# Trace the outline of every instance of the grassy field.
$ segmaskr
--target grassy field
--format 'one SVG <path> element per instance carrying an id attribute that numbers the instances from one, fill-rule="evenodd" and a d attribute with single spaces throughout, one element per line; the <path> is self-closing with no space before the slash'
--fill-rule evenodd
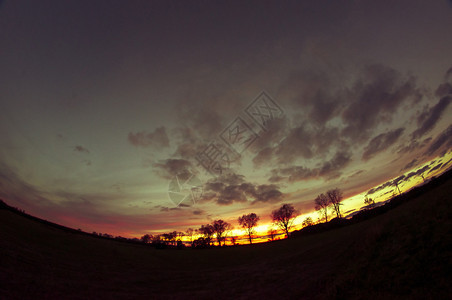
<path id="1" fill-rule="evenodd" d="M 0 209 L 0 299 L 168 299 L 179 298 L 202 299 L 208 298 L 309 299 L 450 299 L 452 276 L 452 230 L 451 209 L 452 181 L 448 180 L 441 185 L 383 214 L 359 223 L 321 233 L 302 236 L 291 239 L 247 246 L 194 250 L 190 249 L 180 250 L 173 249 L 157 250 L 149 246 L 105 240 L 62 230 L 31 220 L 7 210 Z"/>

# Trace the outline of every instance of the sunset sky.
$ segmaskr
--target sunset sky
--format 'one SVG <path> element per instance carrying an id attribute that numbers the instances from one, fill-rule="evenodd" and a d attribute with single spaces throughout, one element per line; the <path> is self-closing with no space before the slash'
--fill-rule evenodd
<path id="1" fill-rule="evenodd" d="M 452 2 L 444 0 L 422 1 L 190 1 L 6 1 L 0 3 L 0 199 L 38 217 L 71 227 L 129 237 L 193 228 L 221 218 L 238 227 L 237 217 L 253 211 L 261 216 L 260 224 L 268 225 L 271 211 L 286 203 L 292 203 L 301 213 L 300 222 L 309 214 L 316 220 L 313 201 L 318 194 L 338 186 L 344 193 L 344 213 L 363 207 L 365 193 L 379 201 L 387 200 L 393 193 L 397 181 L 402 191 L 450 168 L 452 156 Z M 175 191 L 175 178 L 184 180 L 191 173 L 191 186 L 196 186 L 196 197 L 187 196 L 180 204 L 168 191 Z M 208 169 L 201 162 L 213 149 L 219 151 L 217 168 Z"/>

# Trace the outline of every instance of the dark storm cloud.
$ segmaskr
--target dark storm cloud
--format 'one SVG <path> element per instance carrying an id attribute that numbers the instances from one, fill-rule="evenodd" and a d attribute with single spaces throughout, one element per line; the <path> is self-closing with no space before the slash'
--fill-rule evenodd
<path id="1" fill-rule="evenodd" d="M 86 154 L 90 153 L 90 151 L 82 146 L 78 145 L 74 147 L 74 151 L 82 153 L 86 153 Z"/>
<path id="2" fill-rule="evenodd" d="M 223 95 L 219 96 L 214 92 L 209 89 L 205 90 L 200 89 L 196 92 L 201 93 L 202 90 L 203 94 L 195 94 L 189 93 L 183 101 L 184 102 L 179 103 L 176 109 L 178 120 L 180 124 L 193 130 L 195 134 L 203 140 L 210 140 L 216 137 L 223 129 L 224 125 L 222 121 L 225 116 L 220 112 L 224 112 L 225 108 L 223 105 L 227 103 L 233 104 L 234 99 L 224 99 Z M 218 94 L 222 92 L 219 90 Z"/>
<path id="3" fill-rule="evenodd" d="M 196 154 L 202 150 L 206 145 L 200 142 L 200 139 L 192 128 L 186 127 L 178 127 L 173 130 L 171 136 L 174 140 L 177 145 L 177 148 L 174 154 L 175 157 L 181 157 L 185 159 L 191 159 L 196 156 Z"/>
<path id="4" fill-rule="evenodd" d="M 200 209 L 197 209 L 192 211 L 193 215 L 201 215 L 205 213 L 204 211 Z"/>
<path id="5" fill-rule="evenodd" d="M 449 151 L 452 147 L 452 125 L 450 125 L 450 126 L 438 135 L 432 142 L 427 150 L 424 154 L 427 155 L 431 155 L 440 151 L 440 150 L 445 153 L 445 152 Z"/>
<path id="6" fill-rule="evenodd" d="M 236 202 L 244 202 L 248 201 L 252 203 L 263 202 L 277 202 L 283 199 L 284 195 L 280 190 L 278 185 L 274 184 L 254 184 L 246 181 L 242 175 L 231 173 L 232 174 L 225 175 L 209 180 L 204 186 L 205 193 L 203 194 L 202 201 L 214 201 L 220 205 L 230 205 Z"/>
<path id="7" fill-rule="evenodd" d="M 422 96 L 421 92 L 416 86 L 416 81 L 414 77 L 404 77 L 399 72 L 392 68 L 381 65 L 370 65 L 365 67 L 360 77 L 349 91 L 347 97 L 350 103 L 342 113 L 342 117 L 346 125 L 342 132 L 347 137 L 353 140 L 358 141 L 365 139 L 375 126 L 383 122 L 387 123 L 391 121 L 393 115 L 401 105 L 402 103 L 419 101 Z"/>
<path id="8" fill-rule="evenodd" d="M 408 180 L 414 177 L 419 176 L 423 177 L 423 174 L 432 167 L 428 166 L 430 165 L 427 165 L 415 171 L 409 173 L 405 178 L 405 180 Z"/>
<path id="9" fill-rule="evenodd" d="M 275 149 L 272 147 L 266 147 L 258 152 L 253 159 L 253 163 L 255 167 L 261 167 L 263 164 L 271 162 L 274 157 L 274 153 Z"/>
<path id="10" fill-rule="evenodd" d="M 336 153 L 334 157 L 330 160 L 325 162 L 319 170 L 318 175 L 325 178 L 330 179 L 339 177 L 342 173 L 342 169 L 346 167 L 351 161 L 351 154 L 346 152 L 341 151 Z"/>
<path id="11" fill-rule="evenodd" d="M 449 68 L 444 77 L 444 82 L 438 86 L 438 87 L 435 92 L 435 95 L 440 98 L 448 95 L 452 95 L 452 67 L 450 68 Z"/>
<path id="12" fill-rule="evenodd" d="M 411 161 L 402 168 L 401 171 L 403 171 L 408 170 L 412 168 L 418 164 L 419 164 L 419 161 L 416 159 L 414 159 Z"/>
<path id="13" fill-rule="evenodd" d="M 394 130 L 383 133 L 373 138 L 364 149 L 364 152 L 362 156 L 363 161 L 369 160 L 377 154 L 385 150 L 394 144 L 402 134 L 405 128 L 399 128 Z"/>
<path id="14" fill-rule="evenodd" d="M 303 166 L 294 166 L 278 169 L 271 170 L 273 175 L 269 178 L 269 182 L 279 182 L 287 180 L 291 182 L 314 179 L 318 177 L 318 173 L 314 170 L 307 168 Z"/>
<path id="15" fill-rule="evenodd" d="M 259 138 L 254 141 L 249 148 L 251 153 L 256 153 L 253 159 L 253 163 L 255 167 L 259 167 L 266 163 L 271 163 L 275 157 L 274 153 L 277 148 L 275 145 L 280 145 L 282 141 L 286 138 L 290 129 L 289 124 L 288 118 L 277 118 L 267 122 L 266 126 L 267 130 L 259 133 Z"/>
<path id="16" fill-rule="evenodd" d="M 147 133 L 143 131 L 135 133 L 130 132 L 128 135 L 128 140 L 132 145 L 140 147 L 144 147 L 153 146 L 157 148 L 168 147 L 169 145 L 169 139 L 166 132 L 166 128 L 162 126 L 157 128 L 153 132 Z"/>
<path id="17" fill-rule="evenodd" d="M 451 82 L 452 80 L 452 67 L 450 67 L 446 73 L 445 78 L 446 81 L 450 80 Z"/>
<path id="18" fill-rule="evenodd" d="M 434 167 L 428 172 L 429 174 L 435 171 L 436 170 L 440 169 L 441 168 L 443 164 L 441 163 L 439 164 L 438 164 Z"/>
<path id="19" fill-rule="evenodd" d="M 380 191 L 386 188 L 393 187 L 397 187 L 401 182 L 406 181 L 406 176 L 404 175 L 400 175 L 400 176 L 396 178 L 393 180 L 388 181 L 380 185 L 369 190 L 366 194 L 366 195 L 370 195 Z"/>
<path id="20" fill-rule="evenodd" d="M 394 116 L 403 105 L 417 103 L 423 98 L 422 90 L 416 86 L 416 79 L 412 76 L 406 76 L 394 69 L 380 64 L 366 65 L 355 75 L 356 79 L 346 81 L 352 82 L 347 86 L 337 79 L 337 74 L 330 74 L 326 72 L 316 71 L 295 72 L 281 85 L 280 92 L 283 97 L 289 98 L 294 105 L 299 108 L 304 119 L 300 123 L 300 117 L 296 116 L 292 123 L 297 124 L 286 130 L 287 136 L 277 145 L 263 147 L 254 158 L 255 166 L 260 166 L 267 162 L 284 166 L 293 163 L 299 158 L 323 160 L 331 151 L 342 152 L 348 152 L 364 143 L 365 149 L 363 155 L 363 160 L 367 160 L 395 144 L 403 133 L 403 128 L 394 129 L 378 136 L 368 141 L 369 136 L 383 123 L 390 124 Z M 302 180 L 312 177 L 317 177 L 329 172 L 320 172 L 320 169 L 310 169 L 300 166 L 293 166 L 291 180 Z M 284 176 L 280 173 L 271 175 L 274 182 L 281 180 Z M 341 117 L 342 122 L 328 122 L 337 116 Z M 343 72 L 339 72 L 343 77 Z"/>
<path id="21" fill-rule="evenodd" d="M 414 139 L 418 138 L 422 136 L 434 128 L 434 127 L 439 120 L 446 109 L 452 100 L 452 96 L 446 96 L 442 98 L 437 104 L 431 108 L 423 112 L 418 118 L 418 122 L 419 128 L 415 130 L 412 134 L 412 136 Z"/>
<path id="22" fill-rule="evenodd" d="M 264 184 L 262 185 L 257 185 L 256 189 L 254 194 L 255 202 L 277 202 L 282 200 L 283 198 L 283 193 L 279 190 L 279 186 L 278 186 L 274 184 Z"/>
<path id="23" fill-rule="evenodd" d="M 291 129 L 287 137 L 280 143 L 276 149 L 275 154 L 278 159 L 278 163 L 289 163 L 293 162 L 297 158 L 312 158 L 314 155 L 312 139 L 312 135 L 305 126 L 302 126 Z"/>
<path id="24" fill-rule="evenodd" d="M 229 205 L 233 203 L 234 202 L 243 202 L 247 201 L 246 195 L 240 186 L 231 185 L 227 185 L 220 191 L 216 200 L 216 203 L 220 205 Z"/>
<path id="25" fill-rule="evenodd" d="M 280 90 L 283 96 L 289 95 L 295 105 L 301 107 L 311 122 L 318 124 L 324 124 L 336 115 L 343 101 L 341 93 L 344 93 L 335 85 L 329 73 L 311 69 L 309 70 L 301 71 L 301 70 L 292 72 L 286 81 L 282 83 Z"/>
<path id="26" fill-rule="evenodd" d="M 175 207 L 169 208 L 170 207 L 159 206 L 161 212 L 165 212 L 176 211 L 183 209 L 179 207 Z"/>
<path id="27" fill-rule="evenodd" d="M 445 82 L 447 83 L 440 84 L 435 92 L 435 95 L 438 97 L 442 97 L 447 95 L 452 94 L 452 84 Z"/>
<path id="28" fill-rule="evenodd" d="M 153 163 L 152 165 L 155 169 L 158 175 L 166 179 L 170 179 L 175 176 L 182 173 L 186 172 L 192 165 L 191 164 L 188 160 L 182 159 L 165 159 L 167 160 L 162 160 L 157 163 Z"/>
<path id="29" fill-rule="evenodd" d="M 370 195 L 380 191 L 380 190 L 384 190 L 382 189 L 392 186 L 392 181 L 387 181 L 389 182 L 385 182 L 385 183 L 378 186 L 369 190 L 366 195 Z"/>
<path id="30" fill-rule="evenodd" d="M 452 159 L 449 160 L 443 164 L 442 168 L 444 168 L 449 165 L 452 161 Z"/>
<path id="31" fill-rule="evenodd" d="M 279 182 L 285 180 L 292 182 L 322 178 L 328 180 L 339 177 L 342 173 L 342 169 L 346 167 L 351 161 L 351 154 L 347 152 L 339 151 L 330 160 L 326 161 L 316 168 L 307 168 L 303 166 L 294 166 L 281 168 L 272 170 L 272 175 L 269 179 L 270 182 Z"/>
<path id="32" fill-rule="evenodd" d="M 273 149 L 267 148 L 263 150 L 263 153 L 259 153 L 255 160 L 260 161 L 270 158 L 271 156 L 275 157 L 278 164 L 288 164 L 293 162 L 299 158 L 320 158 L 331 150 L 330 147 L 340 143 L 340 139 L 338 137 L 338 129 L 333 127 L 325 127 L 311 128 L 304 122 L 302 125 L 289 130 L 287 137 L 283 139 L 280 143 L 274 146 Z"/>
<path id="33" fill-rule="evenodd" d="M 364 173 L 366 171 L 362 170 L 357 170 L 357 171 L 350 175 L 348 178 L 354 178 L 359 175 Z"/>
<path id="34" fill-rule="evenodd" d="M 408 144 L 402 145 L 398 148 L 397 153 L 402 154 L 406 153 L 410 153 L 416 150 L 424 148 L 432 139 L 433 138 L 429 137 L 420 142 L 417 140 L 410 140 Z"/>

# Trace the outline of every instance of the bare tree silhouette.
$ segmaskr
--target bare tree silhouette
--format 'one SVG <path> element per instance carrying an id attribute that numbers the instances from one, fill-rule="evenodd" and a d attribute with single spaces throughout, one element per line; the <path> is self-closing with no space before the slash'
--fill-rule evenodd
<path id="1" fill-rule="evenodd" d="M 401 191 L 399 187 L 399 183 L 405 179 L 405 175 L 402 175 L 397 178 L 393 180 L 392 184 L 399 193 L 399 195 L 401 195 Z"/>
<path id="2" fill-rule="evenodd" d="M 314 223 L 311 217 L 307 217 L 302 223 L 302 226 L 305 227 L 311 226 L 315 224 Z"/>
<path id="3" fill-rule="evenodd" d="M 211 240 L 211 239 L 213 235 L 215 232 L 214 227 L 210 224 L 205 224 L 207 225 L 203 225 L 198 229 L 199 233 L 203 235 L 206 242 L 209 247 Z"/>
<path id="4" fill-rule="evenodd" d="M 165 242 L 170 245 L 176 245 L 176 241 L 178 234 L 177 230 L 172 232 L 168 233 L 165 233 L 162 235 Z"/>
<path id="5" fill-rule="evenodd" d="M 289 231 L 293 224 L 293 222 L 297 214 L 296 210 L 295 209 L 292 204 L 284 204 L 278 209 L 273 211 L 271 215 L 273 222 L 283 230 L 286 234 L 287 238 L 289 238 Z"/>
<path id="6" fill-rule="evenodd" d="M 190 239 L 190 242 L 192 245 L 193 241 L 193 236 L 195 232 L 195 230 L 191 228 L 188 228 L 186 231 L 186 237 L 187 235 Z"/>
<path id="7" fill-rule="evenodd" d="M 151 242 L 152 238 L 153 237 L 148 234 L 144 234 L 146 235 L 143 235 L 140 239 L 142 242 L 146 244 Z"/>
<path id="8" fill-rule="evenodd" d="M 397 181 L 396 181 L 393 183 L 396 189 L 397 190 L 398 190 L 400 196 L 401 192 L 401 189 L 400 191 L 399 185 Z"/>
<path id="9" fill-rule="evenodd" d="M 254 233 L 254 227 L 256 227 L 260 217 L 258 216 L 254 213 L 249 213 L 251 214 L 243 215 L 244 216 L 238 218 L 238 221 L 241 227 L 245 229 L 248 235 L 250 244 L 252 244 L 252 236 Z"/>
<path id="10" fill-rule="evenodd" d="M 425 182 L 425 178 L 423 173 L 422 173 L 417 176 L 421 176 L 423 180 L 423 182 Z"/>
<path id="11" fill-rule="evenodd" d="M 320 212 L 323 216 L 325 220 L 325 222 L 328 222 L 328 208 L 330 205 L 329 199 L 326 195 L 322 193 L 323 194 L 318 195 L 314 201 L 315 203 L 315 207 L 316 211 L 320 211 Z"/>
<path id="12" fill-rule="evenodd" d="M 270 228 L 268 232 L 268 236 L 269 236 L 271 241 L 274 241 L 276 236 L 277 232 L 274 228 Z"/>
<path id="13" fill-rule="evenodd" d="M 342 218 L 341 212 L 340 209 L 340 205 L 342 205 L 343 195 L 342 191 L 338 188 L 336 188 L 327 191 L 327 196 L 330 203 L 333 207 L 334 211 L 335 211 L 338 218 Z"/>
<path id="14" fill-rule="evenodd" d="M 229 223 L 224 221 L 224 220 L 218 219 L 220 220 L 215 220 L 212 225 L 214 232 L 216 235 L 217 241 L 219 246 L 221 246 L 221 241 L 223 241 L 224 239 L 224 243 L 223 243 L 225 246 L 225 238 L 226 232 L 231 230 L 232 229 L 232 225 Z"/>
<path id="15" fill-rule="evenodd" d="M 371 198 L 370 198 L 366 195 L 364 199 L 364 203 L 370 208 L 371 208 L 375 205 L 375 201 Z"/>

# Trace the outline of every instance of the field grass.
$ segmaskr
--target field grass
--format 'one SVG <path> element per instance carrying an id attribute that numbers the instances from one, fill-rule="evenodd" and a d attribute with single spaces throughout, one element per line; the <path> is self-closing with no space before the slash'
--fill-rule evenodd
<path id="1" fill-rule="evenodd" d="M 450 179 L 441 185 L 383 214 L 359 223 L 321 233 L 256 245 L 196 250 L 189 249 L 181 250 L 171 249 L 159 250 L 144 245 L 124 243 L 96 238 L 51 227 L 0 208 L 0 299 L 177 299 L 181 298 L 198 299 L 252 298 L 263 299 L 451 299 L 452 234 L 451 205 L 452 183 Z"/>

